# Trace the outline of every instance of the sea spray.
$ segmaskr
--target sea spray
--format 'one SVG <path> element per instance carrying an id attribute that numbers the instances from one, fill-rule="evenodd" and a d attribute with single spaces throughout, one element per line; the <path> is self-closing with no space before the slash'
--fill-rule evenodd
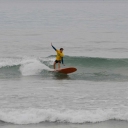
<path id="1" fill-rule="evenodd" d="M 38 75 L 41 71 L 47 69 L 45 70 L 49 70 L 49 67 L 48 67 L 39 61 L 40 60 L 35 59 L 31 59 L 29 60 L 28 60 L 24 63 L 21 65 L 20 70 L 23 76 L 34 75 Z"/>

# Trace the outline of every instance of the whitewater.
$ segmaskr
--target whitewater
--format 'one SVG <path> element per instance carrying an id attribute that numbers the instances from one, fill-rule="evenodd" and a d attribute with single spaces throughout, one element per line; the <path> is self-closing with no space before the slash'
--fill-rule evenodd
<path id="1" fill-rule="evenodd" d="M 79 123 L 81 124 L 89 122 L 93 123 L 100 122 L 108 120 L 123 120 L 127 121 L 128 117 L 127 108 L 127 91 L 128 93 L 127 80 L 128 75 L 125 71 L 127 68 L 127 59 L 117 59 L 95 58 L 73 57 L 65 56 L 65 62 L 67 59 L 67 65 L 74 65 L 78 70 L 77 72 L 69 75 L 57 74 L 51 71 L 55 56 L 54 55 L 44 58 L 27 57 L 19 58 L 1 58 L 0 77 L 1 81 L 0 100 L 1 98 L 0 107 L 1 105 L 0 114 L 0 120 L 7 123 L 20 124 L 32 124 L 44 122 L 48 122 L 75 123 L 75 124 Z M 120 71 L 114 71 L 118 69 L 119 67 Z"/>
<path id="2" fill-rule="evenodd" d="M 116 126 L 118 128 L 127 128 L 128 122 L 128 42 L 128 19 L 127 15 L 128 9 L 128 2 L 119 0 L 104 1 L 98 0 L 82 0 L 78 1 L 64 0 L 61 1 L 57 0 L 37 0 L 17 1 L 1 0 L 0 3 L 0 128 L 11 128 L 15 127 L 20 128 L 40 128 L 44 127 L 51 128 L 70 128 L 74 127 L 79 128 L 112 128 Z M 56 53 L 51 46 L 51 42 L 58 50 L 61 46 L 64 50 L 64 60 L 65 66 L 61 65 L 61 68 L 69 67 L 73 67 L 77 68 L 77 71 L 68 75 L 61 74 L 53 72 L 53 64 L 55 60 Z"/>

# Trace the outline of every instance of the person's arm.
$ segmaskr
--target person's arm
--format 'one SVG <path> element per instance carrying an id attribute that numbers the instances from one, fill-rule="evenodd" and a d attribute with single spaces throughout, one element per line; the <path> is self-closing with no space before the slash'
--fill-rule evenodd
<path id="1" fill-rule="evenodd" d="M 57 50 L 52 44 L 51 42 L 51 45 L 55 51 Z"/>

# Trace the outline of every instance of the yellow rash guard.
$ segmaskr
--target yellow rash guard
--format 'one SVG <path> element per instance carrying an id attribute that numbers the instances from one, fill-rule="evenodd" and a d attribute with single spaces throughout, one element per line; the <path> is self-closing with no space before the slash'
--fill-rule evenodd
<path id="1" fill-rule="evenodd" d="M 58 51 L 53 45 L 51 45 L 53 48 L 57 53 L 56 60 L 62 62 L 62 64 L 64 64 L 63 57 L 64 55 L 62 51 L 61 53 L 59 49 Z"/>
<path id="2" fill-rule="evenodd" d="M 63 51 L 61 54 L 60 50 L 56 50 L 57 53 L 56 60 L 62 60 L 63 55 L 64 57 Z"/>

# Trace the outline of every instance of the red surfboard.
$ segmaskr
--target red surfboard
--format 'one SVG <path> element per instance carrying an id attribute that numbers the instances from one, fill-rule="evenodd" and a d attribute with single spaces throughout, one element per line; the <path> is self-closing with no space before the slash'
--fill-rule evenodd
<path id="1" fill-rule="evenodd" d="M 65 68 L 53 70 L 56 72 L 63 73 L 63 74 L 67 74 L 75 72 L 77 69 L 73 67 L 68 67 L 70 68 Z"/>

